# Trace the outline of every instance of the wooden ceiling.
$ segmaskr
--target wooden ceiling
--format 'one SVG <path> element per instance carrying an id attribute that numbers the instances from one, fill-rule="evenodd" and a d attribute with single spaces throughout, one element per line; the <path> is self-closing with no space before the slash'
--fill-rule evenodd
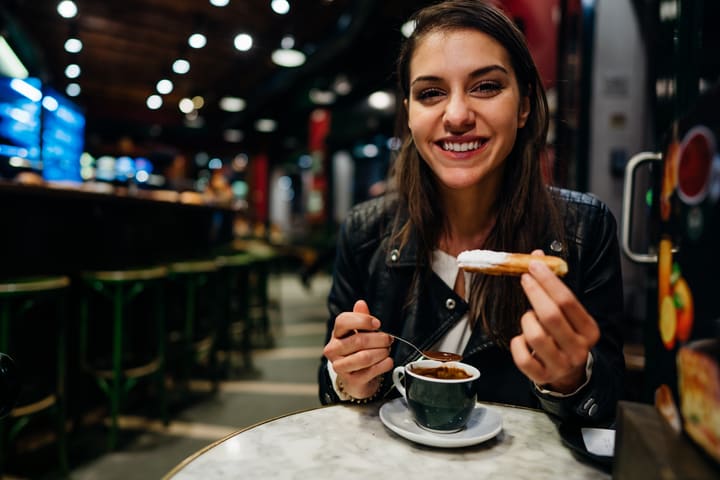
<path id="1" fill-rule="evenodd" d="M 82 72 L 77 81 L 83 92 L 73 99 L 86 111 L 88 149 L 113 150 L 121 137 L 136 146 L 164 144 L 182 149 L 214 149 L 231 151 L 282 145 L 292 148 L 305 142 L 307 119 L 314 106 L 308 99 L 309 88 L 329 88 L 339 75 L 345 75 L 353 85 L 352 93 L 340 98 L 332 108 L 338 140 L 360 134 L 371 134 L 373 128 L 387 128 L 388 118 L 373 118 L 371 113 L 362 111 L 360 100 L 376 89 L 393 87 L 393 62 L 401 39 L 400 26 L 412 11 L 430 1 L 342 0 L 292 0 L 289 14 L 280 16 L 270 8 L 270 0 L 231 0 L 226 7 L 215 7 L 205 0 L 76 0 L 78 15 L 72 19 L 61 18 L 56 11 L 58 0 L 3 0 L 1 8 L 5 27 L 20 31 L 18 51 L 24 54 L 32 73 L 63 92 L 69 81 L 63 72 L 69 63 L 78 63 Z M 300 68 L 282 68 L 271 63 L 270 54 L 287 34 L 294 36 L 296 48 L 306 53 L 309 60 Z M 190 128 L 178 107 L 179 99 L 198 95 L 205 98 L 205 104 L 198 112 L 204 124 Z M 157 110 L 147 109 L 146 100 L 162 77 L 174 81 L 174 91 L 164 96 L 164 106 Z M 230 114 L 219 109 L 217 100 L 226 95 L 240 96 L 248 101 L 246 111 Z M 277 119 L 279 131 L 271 135 L 254 132 L 253 123 L 259 116 Z M 242 53 L 233 47 L 234 36 L 244 32 L 254 36 L 253 49 Z M 225 143 L 221 132 L 227 128 L 241 129 L 246 137 L 240 145 Z M 199 31 L 207 36 L 207 46 L 198 50 L 188 47 L 188 35 Z M 170 66 L 176 58 L 189 59 L 192 68 L 185 76 L 173 73 Z M 83 50 L 75 55 L 64 51 L 63 44 L 70 35 L 83 41 Z"/>

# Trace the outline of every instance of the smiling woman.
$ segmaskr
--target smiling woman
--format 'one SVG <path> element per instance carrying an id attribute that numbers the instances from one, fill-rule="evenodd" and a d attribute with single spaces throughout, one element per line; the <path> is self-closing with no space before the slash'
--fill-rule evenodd
<path id="1" fill-rule="evenodd" d="M 523 127 L 530 111 L 527 97 L 522 96 L 506 51 L 502 46 L 487 35 L 473 30 L 445 31 L 430 32 L 423 41 L 423 46 L 413 57 L 410 67 L 412 74 L 410 95 L 405 101 L 409 119 L 408 124 L 419 153 L 435 173 L 442 187 L 457 190 L 471 188 L 494 196 L 501 179 L 501 166 L 513 147 L 517 130 Z"/>
<path id="2" fill-rule="evenodd" d="M 463 360 L 483 373 L 478 383 L 478 400 L 539 407 L 561 417 L 594 422 L 612 419 L 622 383 L 622 355 L 615 317 L 622 311 L 622 288 L 614 219 L 602 203 L 587 195 L 546 186 L 539 171 L 548 127 L 548 107 L 542 82 L 521 32 L 506 15 L 489 1 L 449 0 L 419 11 L 412 19 L 416 27 L 400 50 L 397 75 L 404 105 L 398 136 L 404 140 L 395 162 L 390 195 L 357 206 L 346 219 L 339 238 L 334 281 L 329 297 L 330 318 L 320 375 L 321 402 L 364 401 L 389 394 L 388 371 L 413 359 L 415 352 L 383 332 L 409 340 L 423 350 L 438 350 L 462 355 Z M 530 261 L 520 278 L 459 270 L 456 258 L 461 251 L 478 249 L 559 256 L 569 265 L 562 281 L 544 262 Z"/>

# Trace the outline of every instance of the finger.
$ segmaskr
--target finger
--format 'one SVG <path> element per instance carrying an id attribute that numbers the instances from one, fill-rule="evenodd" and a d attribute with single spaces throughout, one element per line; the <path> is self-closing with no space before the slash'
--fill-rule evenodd
<path id="1" fill-rule="evenodd" d="M 579 301 L 566 285 L 542 262 L 531 261 L 529 267 L 530 274 L 537 282 L 545 293 L 560 309 L 575 331 L 579 334 L 588 339 L 594 344 L 599 338 L 599 330 L 596 323 Z"/>
<path id="2" fill-rule="evenodd" d="M 391 370 L 394 366 L 393 362 L 391 358 L 387 358 L 367 368 L 358 371 L 338 373 L 338 378 L 341 380 L 345 390 L 352 395 L 361 398 L 372 395 L 378 386 L 371 386 L 373 381 L 381 375 Z"/>
<path id="3" fill-rule="evenodd" d="M 536 383 L 541 384 L 545 376 L 545 369 L 543 365 L 530 349 L 525 338 L 522 334 L 511 339 L 510 346 L 511 354 L 515 363 L 519 370 L 529 378 Z"/>
<path id="4" fill-rule="evenodd" d="M 347 374 L 351 374 L 355 372 L 361 372 L 370 369 L 377 364 L 380 364 L 388 359 L 392 360 L 389 356 L 389 352 L 387 348 L 378 348 L 374 349 L 367 349 L 358 351 L 346 356 L 339 358 L 333 362 L 333 369 L 338 373 Z"/>
<path id="5" fill-rule="evenodd" d="M 528 349 L 534 357 L 548 369 L 555 367 L 556 359 L 561 353 L 553 337 L 546 331 L 534 311 L 527 311 L 521 318 L 521 324 L 522 334 L 527 344 Z"/>
<path id="6" fill-rule="evenodd" d="M 583 339 L 579 333 L 574 330 L 573 326 L 560 308 L 550 296 L 535 279 L 530 274 L 521 276 L 521 284 L 534 310 L 536 316 L 547 334 L 551 335 L 560 348 L 564 350 L 574 349 L 580 346 L 587 347 L 587 340 Z"/>
<path id="7" fill-rule="evenodd" d="M 343 338 L 358 331 L 374 331 L 380 329 L 381 323 L 378 319 L 367 313 L 357 312 L 344 312 L 339 314 L 336 318 L 333 330 L 333 337 L 338 338 Z"/>
<path id="8" fill-rule="evenodd" d="M 360 300 L 356 301 L 353 307 L 353 312 L 358 313 L 363 313 L 369 315 L 370 315 L 369 307 L 368 307 L 367 303 L 363 300 Z"/>

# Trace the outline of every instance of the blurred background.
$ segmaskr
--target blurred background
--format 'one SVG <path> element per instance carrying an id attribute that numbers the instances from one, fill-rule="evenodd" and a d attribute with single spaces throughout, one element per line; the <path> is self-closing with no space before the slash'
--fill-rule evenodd
<path id="1" fill-rule="evenodd" d="M 234 427 L 315 403 L 313 379 L 323 342 L 324 304 L 331 269 L 335 231 L 352 204 L 384 193 L 387 171 L 401 142 L 395 135 L 395 112 L 403 101 L 396 96 L 394 64 L 402 39 L 412 31 L 409 14 L 435 1 L 329 0 L 3 0 L 0 8 L 0 217 L 4 220 L 0 248 L 0 275 L 11 285 L 18 277 L 59 276 L 70 278 L 65 331 L 71 353 L 83 328 L 78 320 L 89 272 L 118 271 L 224 258 L 212 271 L 229 290 L 213 287 L 198 294 L 208 302 L 195 317 L 211 316 L 212 308 L 232 312 L 205 322 L 215 338 L 212 357 L 231 359 L 219 389 L 236 412 L 244 409 L 246 381 L 279 379 L 246 359 L 282 346 L 301 349 L 303 401 L 293 407 L 284 403 L 251 419 L 204 417 L 197 421 Z M 604 200 L 619 220 L 622 216 L 625 167 L 634 153 L 664 151 L 680 117 L 718 82 L 720 37 L 713 23 L 720 15 L 720 3 L 712 0 L 498 0 L 526 36 L 545 85 L 552 114 L 548 154 L 541 160 L 547 182 L 592 193 Z M 647 319 L 657 317 L 655 267 L 623 257 L 626 312 L 623 321 L 633 379 L 629 394 L 645 401 L 643 345 Z M 68 401 L 70 465 L 78 469 L 107 456 L 79 453 L 89 445 L 80 439 L 89 412 L 102 419 L 108 413 L 98 387 L 80 373 L 63 375 L 70 386 Z M 16 328 L 10 316 L 2 348 L 20 358 L 37 351 L 36 327 Z M 29 470 L 25 458 L 37 449 L 9 450 L 11 468 L 21 476 L 52 476 L 63 468 L 50 466 L 51 473 Z M 164 471 L 214 437 L 212 433 L 170 454 L 160 454 L 156 474 Z M 656 250 L 652 227 L 638 219 L 627 226 L 639 250 Z M 236 315 L 253 333 L 236 349 L 228 329 Z M 181 388 L 170 401 L 171 412 L 180 416 L 192 395 Z M 242 305 L 271 310 L 252 324 Z M 631 201 L 650 207 L 652 176 L 646 189 Z M 238 256 L 246 254 L 270 261 L 245 268 Z M 56 357 L 32 354 L 40 371 Z M 287 311 L 302 311 L 303 304 L 313 312 L 300 321 Z M 167 287 L 166 294 L 180 302 L 188 297 Z M 54 448 L 52 440 L 39 442 L 41 454 Z M 120 446 L 132 450 L 133 440 L 120 438 Z M 146 315 L 150 303 L 141 299 L 138 309 Z M 64 361 L 70 371 L 77 359 L 70 354 Z M 51 314 L 29 312 L 30 322 Z M 97 299 L 90 302 L 90 312 L 101 310 Z M 246 360 L 232 364 L 233 352 Z M 237 266 L 244 281 L 231 276 Z"/>

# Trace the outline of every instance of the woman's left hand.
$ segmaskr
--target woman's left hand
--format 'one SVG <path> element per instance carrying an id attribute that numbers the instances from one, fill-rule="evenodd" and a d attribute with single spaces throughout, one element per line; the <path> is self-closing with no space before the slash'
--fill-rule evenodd
<path id="1" fill-rule="evenodd" d="M 590 349 L 599 340 L 600 332 L 597 324 L 566 285 L 544 264 L 544 263 L 532 261 L 529 267 L 529 272 L 521 276 L 521 284 L 533 308 L 521 317 L 521 333 L 511 340 L 510 348 L 514 361 L 520 370 L 537 385 L 552 391 L 565 394 L 573 392 L 586 381 L 585 367 Z M 535 250 L 533 255 L 543 255 L 542 250 Z"/>

